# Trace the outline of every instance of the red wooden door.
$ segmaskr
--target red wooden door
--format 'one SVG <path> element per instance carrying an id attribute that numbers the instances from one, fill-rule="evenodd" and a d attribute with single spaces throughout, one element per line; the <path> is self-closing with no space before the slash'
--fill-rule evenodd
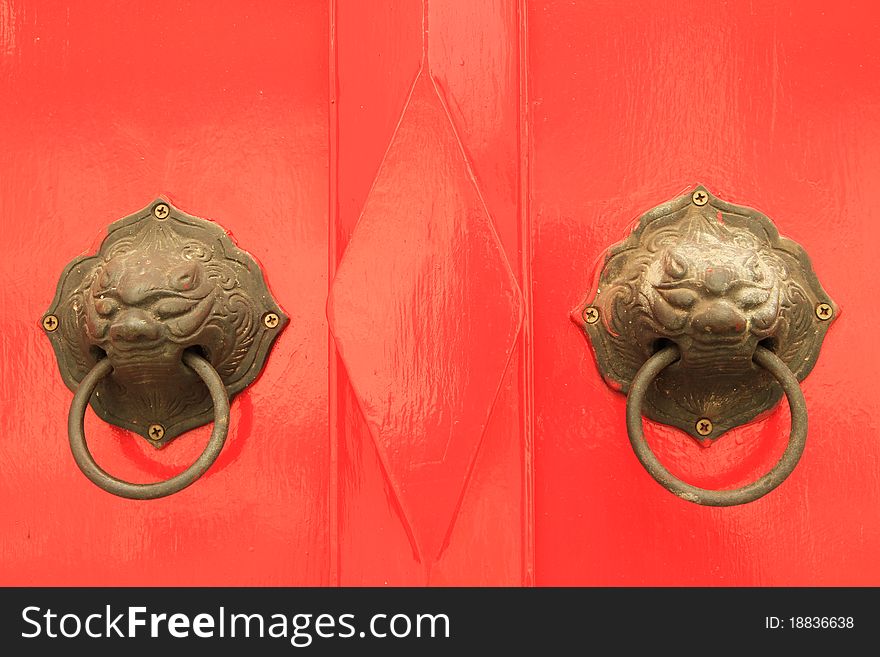
<path id="1" fill-rule="evenodd" d="M 878 46 L 871 3 L 669 3 L 628 6 L 606 1 L 458 0 L 150 3 L 149 7 L 8 0 L 0 4 L 1 135 L 0 188 L 5 256 L 2 261 L 2 394 L 0 398 L 0 584 L 498 585 L 737 585 L 880 584 L 878 499 L 878 396 L 870 385 L 880 360 L 870 338 L 875 312 L 866 282 L 879 229 L 871 218 L 878 149 Z M 803 383 L 811 419 L 806 453 L 789 481 L 764 498 L 743 507 L 716 509 L 686 503 L 660 488 L 639 465 L 626 439 L 623 397 L 603 384 L 583 336 L 568 316 L 592 286 L 595 263 L 639 214 L 699 182 L 731 202 L 758 207 L 806 249 L 824 286 L 842 309 L 813 372 Z M 107 225 L 161 194 L 186 212 L 218 221 L 262 265 L 273 294 L 290 318 L 259 379 L 233 401 L 230 438 L 216 465 L 198 483 L 169 498 L 136 503 L 101 492 L 79 473 L 68 451 L 65 422 L 70 399 L 39 323 L 64 265 L 79 253 L 93 253 Z M 648 439 L 664 463 L 681 477 L 705 487 L 730 488 L 762 474 L 782 448 L 788 424 L 785 407 L 705 448 L 683 434 L 648 422 Z M 158 481 L 186 467 L 203 448 L 210 428 L 195 429 L 160 451 L 89 414 L 85 426 L 95 457 L 108 471 L 134 481 Z"/>
<path id="2" fill-rule="evenodd" d="M 3 261 L 3 385 L 0 419 L 7 434 L 20 436 L 0 448 L 5 475 L 0 483 L 0 577 L 4 584 L 125 585 L 330 584 L 328 498 L 326 286 L 327 274 L 327 73 L 328 11 L 325 3 L 272 2 L 246 7 L 240 2 L 75 3 L 13 1 L 0 4 L 2 20 L 2 226 L 7 239 Z M 217 221 L 264 267 L 270 288 L 291 319 L 258 382 L 232 403 L 229 439 L 215 466 L 194 487 L 168 498 L 140 504 L 103 493 L 77 471 L 66 442 L 65 418 L 71 399 L 38 322 L 64 266 L 77 255 L 94 252 L 109 223 L 145 206 L 161 194 L 189 213 Z M 205 447 L 211 427 L 195 429 L 159 452 L 132 434 L 102 422 L 90 410 L 84 428 L 96 460 L 112 474 L 138 483 L 165 479 L 189 465 Z"/>
<path id="3" fill-rule="evenodd" d="M 537 567 L 539 583 L 601 585 L 880 585 L 880 519 L 877 514 L 879 440 L 876 420 L 880 399 L 873 381 L 880 354 L 870 337 L 877 310 L 869 300 L 878 227 L 871 214 L 879 199 L 872 181 L 877 169 L 880 44 L 875 37 L 880 12 L 869 2 L 570 3 L 549 1 L 528 4 L 531 127 L 535 370 Z M 583 337 L 557 317 L 564 306 L 575 307 L 593 284 L 594 265 L 604 249 L 623 238 L 634 218 L 698 183 L 733 203 L 756 207 L 773 219 L 781 232 L 804 246 L 823 285 L 842 310 L 828 334 L 815 369 L 802 383 L 810 420 L 805 453 L 791 477 L 776 490 L 749 505 L 727 508 L 701 507 L 676 498 L 651 479 L 633 455 L 624 427 L 624 398 L 602 383 Z M 646 422 L 648 440 L 663 463 L 679 477 L 704 488 L 733 488 L 754 480 L 770 469 L 783 450 L 789 426 L 787 405 L 783 402 L 768 418 L 729 432 L 706 449 L 682 432 Z"/>

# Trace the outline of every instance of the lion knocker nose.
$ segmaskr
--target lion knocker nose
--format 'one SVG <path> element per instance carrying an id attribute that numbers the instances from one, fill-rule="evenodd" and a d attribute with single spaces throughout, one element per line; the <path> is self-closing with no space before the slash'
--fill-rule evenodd
<path id="1" fill-rule="evenodd" d="M 89 478 L 104 489 L 120 496 L 141 499 L 160 497 L 182 489 L 197 479 L 213 463 L 225 441 L 229 419 L 229 399 L 252 382 L 261 371 L 271 345 L 288 320 L 269 294 L 257 263 L 234 245 L 223 229 L 211 222 L 185 214 L 163 200 L 113 224 L 97 255 L 72 261 L 63 274 L 54 301 L 43 322 L 54 347 L 65 383 L 76 392 L 69 417 L 68 433 L 75 461 Z M 169 480 L 152 484 L 132 484 L 111 477 L 92 460 L 83 435 L 83 415 L 89 402 L 102 419 L 138 433 L 159 449 L 183 432 L 214 420 L 214 430 L 206 450 L 192 466 Z"/>
<path id="2" fill-rule="evenodd" d="M 146 312 L 138 309 L 130 309 L 120 314 L 116 321 L 110 325 L 109 334 L 112 343 L 136 343 L 154 342 L 159 339 L 162 332 L 160 324 Z"/>
<path id="3" fill-rule="evenodd" d="M 797 463 L 806 436 L 806 411 L 797 381 L 805 378 L 815 364 L 826 330 L 838 311 L 819 283 L 802 247 L 780 236 L 769 218 L 752 209 L 725 203 L 700 186 L 696 190 L 645 213 L 632 235 L 607 251 L 595 290 L 571 315 L 592 343 L 601 374 L 612 387 L 628 394 L 627 427 L 638 457 L 655 478 L 681 497 L 702 504 L 724 506 L 757 499 L 779 484 Z M 784 391 L 792 409 L 792 431 L 788 450 L 776 467 L 759 481 L 736 491 L 705 491 L 679 481 L 656 461 L 642 435 L 641 415 L 679 427 L 701 441 L 713 441 L 730 429 L 752 420 L 778 403 Z"/>
<path id="4" fill-rule="evenodd" d="M 747 324 L 746 317 L 729 302 L 722 300 L 709 303 L 699 312 L 695 313 L 691 320 L 695 338 L 706 341 L 713 341 L 717 338 L 739 338 L 745 333 Z"/>

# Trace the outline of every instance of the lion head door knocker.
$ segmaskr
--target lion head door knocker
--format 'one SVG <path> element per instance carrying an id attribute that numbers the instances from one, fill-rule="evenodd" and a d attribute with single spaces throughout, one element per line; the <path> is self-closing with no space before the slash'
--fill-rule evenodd
<path id="1" fill-rule="evenodd" d="M 807 427 L 806 406 L 798 382 L 806 377 L 815 364 L 826 330 L 837 314 L 837 307 L 823 290 L 802 247 L 779 234 L 772 222 L 758 211 L 721 201 L 701 186 L 644 214 L 630 236 L 607 251 L 595 291 L 571 315 L 592 343 L 600 373 L 610 386 L 628 395 L 626 421 L 630 441 L 640 462 L 659 483 L 684 500 L 711 506 L 729 506 L 750 502 L 770 492 L 792 472 L 804 450 Z M 715 440 L 728 430 L 752 420 L 778 403 L 785 392 L 792 417 L 789 443 L 779 462 L 761 479 L 736 490 L 705 490 L 674 477 L 656 458 L 644 438 L 642 416 L 683 429 L 698 440 Z"/>
<path id="2" fill-rule="evenodd" d="M 150 499 L 170 495 L 193 483 L 211 466 L 222 448 L 228 431 L 230 399 L 256 379 L 263 367 L 271 345 L 288 320 L 270 295 L 257 262 L 235 246 L 219 225 L 186 214 L 160 199 L 139 212 L 113 223 L 96 256 L 76 258 L 64 269 L 53 302 L 41 323 L 52 343 L 64 383 L 75 393 L 68 420 L 69 441 L 77 465 L 92 482 L 115 495 L 135 499 Z M 89 402 L 102 420 L 142 435 L 155 448 L 162 448 L 180 434 L 214 420 L 214 427 L 206 449 L 190 467 L 168 480 L 149 484 L 134 484 L 114 478 L 98 466 L 87 448 L 84 433 L 84 413 Z"/>

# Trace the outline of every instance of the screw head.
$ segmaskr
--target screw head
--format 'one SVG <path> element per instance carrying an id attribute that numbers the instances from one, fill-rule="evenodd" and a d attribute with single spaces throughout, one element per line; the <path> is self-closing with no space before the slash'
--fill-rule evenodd
<path id="1" fill-rule="evenodd" d="M 702 190 L 696 190 L 692 195 L 692 200 L 695 205 L 699 206 L 703 206 L 708 202 L 709 198 L 708 194 Z"/>
<path id="2" fill-rule="evenodd" d="M 585 320 L 588 324 L 595 324 L 599 319 L 600 315 L 599 311 L 596 307 L 590 306 L 585 308 L 583 312 L 583 316 Z"/>
<path id="3" fill-rule="evenodd" d="M 44 317 L 42 321 L 42 325 L 44 329 L 48 332 L 52 332 L 56 330 L 59 325 L 59 321 L 56 315 L 50 314 Z"/>
<path id="4" fill-rule="evenodd" d="M 702 436 L 706 436 L 710 434 L 713 430 L 713 425 L 711 421 L 707 418 L 701 418 L 696 421 L 695 425 L 697 433 Z"/>
<path id="5" fill-rule="evenodd" d="M 150 440 L 157 441 L 161 440 L 165 434 L 165 429 L 162 425 L 158 424 L 151 424 L 148 429 L 147 435 Z"/>
<path id="6" fill-rule="evenodd" d="M 271 329 L 277 327 L 280 321 L 279 316 L 273 312 L 268 312 L 263 317 L 263 322 L 266 327 Z"/>
<path id="7" fill-rule="evenodd" d="M 158 203 L 153 209 L 153 213 L 155 217 L 159 219 L 163 219 L 167 218 L 170 212 L 170 209 L 168 205 L 164 203 Z"/>
<path id="8" fill-rule="evenodd" d="M 830 320 L 833 316 L 834 312 L 833 308 L 829 303 L 818 303 L 815 309 L 816 316 L 821 320 L 825 321 Z"/>

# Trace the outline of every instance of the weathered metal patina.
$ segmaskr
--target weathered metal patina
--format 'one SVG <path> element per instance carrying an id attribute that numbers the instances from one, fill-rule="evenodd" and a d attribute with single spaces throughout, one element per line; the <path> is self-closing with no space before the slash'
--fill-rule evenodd
<path id="1" fill-rule="evenodd" d="M 780 236 L 770 219 L 755 210 L 721 201 L 702 187 L 645 213 L 630 236 L 608 250 L 598 280 L 598 287 L 572 315 L 591 341 L 602 376 L 611 386 L 627 394 L 627 433 L 637 458 L 656 481 L 681 499 L 707 506 L 730 506 L 749 503 L 769 493 L 791 474 L 803 453 L 807 432 L 807 409 L 798 381 L 807 376 L 816 361 L 825 334 L 838 309 L 820 286 L 802 246 Z M 787 448 L 775 465 L 756 481 L 732 490 L 708 490 L 686 483 L 669 472 L 655 456 L 644 436 L 642 415 L 681 428 L 699 440 L 715 440 L 726 431 L 751 420 L 775 405 L 785 391 L 792 416 Z"/>
<path id="2" fill-rule="evenodd" d="M 712 440 L 772 408 L 781 399 L 782 389 L 774 377 L 753 359 L 760 346 L 771 351 L 802 381 L 814 366 L 827 328 L 838 312 L 835 304 L 823 290 L 801 245 L 781 236 L 769 218 L 755 210 L 721 201 L 701 186 L 644 214 L 629 237 L 607 250 L 595 289 L 571 315 L 592 343 L 600 373 L 610 386 L 627 394 L 638 370 L 650 357 L 668 345 L 676 345 L 680 357 L 660 371 L 645 391 L 643 411 L 648 418 L 681 428 L 698 440 Z"/>
<path id="3" fill-rule="evenodd" d="M 258 264 L 247 254 L 236 247 L 220 225 L 188 215 L 161 198 L 138 212 L 111 225 L 97 255 L 75 259 L 63 271 L 54 300 L 41 322 L 54 348 L 64 382 L 73 391 L 98 363 L 109 362 L 110 369 L 96 382 L 90 405 L 104 421 L 137 432 L 158 449 L 185 431 L 209 422 L 216 416 L 210 392 L 202 377 L 183 361 L 188 352 L 201 357 L 218 373 L 229 399 L 250 384 L 260 373 L 271 345 L 288 320 L 269 293 Z"/>
<path id="4" fill-rule="evenodd" d="M 763 347 L 757 347 L 753 360 L 758 365 L 773 376 L 782 387 L 787 397 L 791 414 L 791 426 L 787 447 L 775 466 L 756 481 L 732 490 L 713 490 L 701 488 L 684 482 L 666 469 L 652 451 L 644 436 L 642 411 L 645 394 L 657 376 L 668 366 L 676 362 L 681 354 L 675 345 L 669 345 L 649 358 L 636 375 L 627 398 L 626 420 L 628 437 L 638 459 L 653 478 L 671 492 L 684 500 L 706 506 L 733 506 L 747 503 L 759 499 L 781 484 L 793 471 L 804 450 L 807 431 L 807 414 L 805 400 L 797 380 L 786 365 L 772 352 Z"/>

